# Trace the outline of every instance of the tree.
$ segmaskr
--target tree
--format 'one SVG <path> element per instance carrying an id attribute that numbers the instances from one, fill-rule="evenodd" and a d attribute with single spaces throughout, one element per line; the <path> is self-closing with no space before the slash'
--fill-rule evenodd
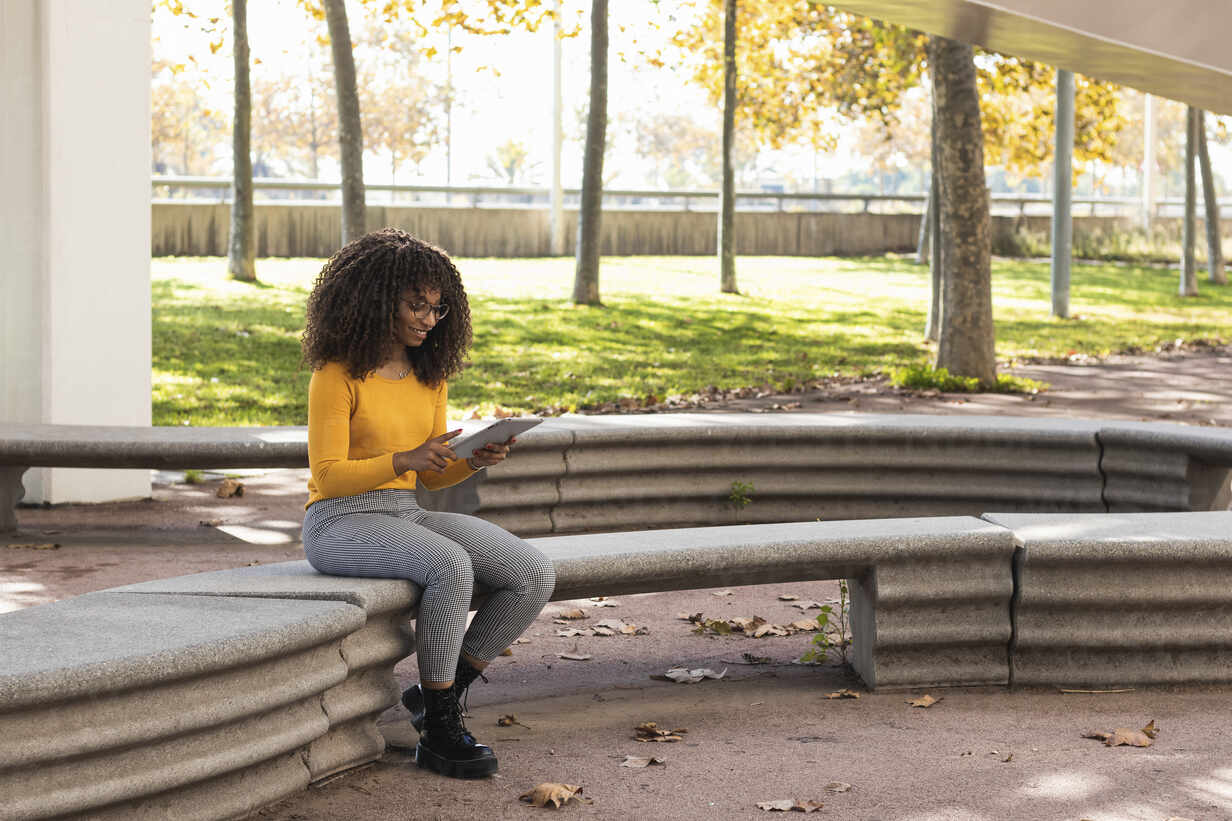
<path id="1" fill-rule="evenodd" d="M 178 173 L 186 175 L 199 175 L 208 171 L 214 160 L 214 148 L 226 130 L 226 120 L 220 113 L 206 106 L 198 92 L 201 82 L 200 76 L 185 65 L 156 61 L 153 65 L 153 82 L 151 90 L 151 141 L 153 170 L 159 173 Z"/>
<path id="2" fill-rule="evenodd" d="M 1198 286 L 1194 251 L 1196 228 L 1196 205 L 1195 156 L 1198 139 L 1199 118 L 1197 109 L 1188 105 L 1187 110 L 1184 169 L 1185 187 L 1184 213 L 1182 231 L 1182 254 L 1179 289 L 1180 297 L 1198 296 Z"/>
<path id="3" fill-rule="evenodd" d="M 493 153 L 487 156 L 486 162 L 490 171 L 505 184 L 515 185 L 519 179 L 528 169 L 527 161 L 529 157 L 529 150 L 524 143 L 519 140 L 511 138 L 496 147 Z"/>
<path id="4" fill-rule="evenodd" d="M 1204 112 L 1197 110 L 1197 149 L 1201 176 L 1205 214 L 1205 224 L 1208 252 L 1208 269 L 1211 282 L 1217 284 L 1227 284 L 1227 278 L 1221 246 L 1221 230 L 1220 209 L 1216 195 L 1207 141 Z"/>
<path id="5" fill-rule="evenodd" d="M 228 270 L 231 277 L 240 281 L 255 282 L 255 234 L 253 196 L 253 179 L 250 141 L 251 131 L 250 57 L 247 30 L 246 0 L 231 0 L 233 21 L 234 99 L 232 192 L 228 264 Z"/>
<path id="6" fill-rule="evenodd" d="M 943 275 L 941 318 L 936 366 L 963 377 L 975 377 L 984 386 L 995 384 L 995 354 L 991 294 L 989 206 L 984 174 L 983 137 L 973 47 L 940 37 L 930 37 L 928 47 L 929 65 L 932 73 L 937 129 Z"/>
<path id="7" fill-rule="evenodd" d="M 592 0 L 589 110 L 583 161 L 581 201 L 578 216 L 576 262 L 573 298 L 575 304 L 599 305 L 599 248 L 600 236 L 603 164 L 607 113 L 607 57 L 608 51 L 607 0 Z"/>
<path id="8" fill-rule="evenodd" d="M 363 150 L 363 135 L 352 42 L 350 37 L 345 0 L 322 0 L 330 37 L 333 60 L 339 125 L 338 138 L 342 183 L 342 243 L 346 244 L 364 234 L 366 230 L 366 209 L 362 162 Z"/>
<path id="9" fill-rule="evenodd" d="M 735 190 L 733 161 L 735 112 L 737 107 L 736 84 L 737 0 L 725 0 L 724 15 L 724 46 L 723 67 L 724 85 L 722 119 L 722 174 L 718 229 L 718 251 L 720 266 L 722 293 L 738 293 L 736 278 L 734 251 L 734 212 Z"/>

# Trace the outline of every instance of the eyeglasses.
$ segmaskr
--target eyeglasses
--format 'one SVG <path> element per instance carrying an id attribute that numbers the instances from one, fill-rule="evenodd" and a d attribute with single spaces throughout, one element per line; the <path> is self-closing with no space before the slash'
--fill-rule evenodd
<path id="1" fill-rule="evenodd" d="M 425 301 L 411 302 L 405 299 L 400 300 L 409 307 L 412 313 L 417 319 L 426 320 L 430 313 L 435 315 L 437 322 L 449 313 L 449 305 L 442 303 L 437 305 L 433 305 Z"/>

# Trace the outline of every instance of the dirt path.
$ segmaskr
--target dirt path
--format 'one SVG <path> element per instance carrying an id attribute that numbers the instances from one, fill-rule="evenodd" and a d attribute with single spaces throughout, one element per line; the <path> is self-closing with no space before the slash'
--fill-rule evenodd
<path id="1" fill-rule="evenodd" d="M 757 639 L 696 634 L 677 614 L 702 612 L 711 617 L 758 616 L 781 623 L 811 616 L 778 595 L 829 603 L 838 597 L 836 581 L 619 597 L 614 608 L 585 601 L 552 603 L 509 657 L 499 659 L 471 697 L 471 726 L 502 758 L 499 777 L 482 782 L 453 782 L 417 770 L 401 752 L 260 812 L 259 817 L 276 821 L 526 818 L 538 813 L 516 798 L 542 780 L 581 784 L 594 805 L 571 805 L 559 812 L 587 818 L 767 818 L 756 803 L 787 798 L 824 802 L 819 817 L 905 821 L 1001 821 L 1005 819 L 1232 819 L 1232 725 L 1227 688 L 1192 688 L 1091 696 L 1062 695 L 1056 691 L 938 690 L 944 701 L 927 710 L 908 707 L 903 693 L 865 694 L 860 700 L 827 700 L 824 694 L 856 685 L 838 665 L 809 666 L 793 663 L 809 645 L 808 634 Z M 19 544 L 59 543 L 58 550 L 0 549 L 0 612 L 134 581 L 303 557 L 298 541 L 304 491 L 304 471 L 273 471 L 247 477 L 244 497 L 218 500 L 211 484 L 189 486 L 163 474 L 150 501 L 21 510 Z M 1141 357 L 1115 357 L 1102 363 L 1026 365 L 1013 371 L 1053 386 L 1038 396 L 920 394 L 889 389 L 882 380 L 835 385 L 816 392 L 722 400 L 701 408 L 708 411 L 811 412 L 838 411 L 1088 417 L 1232 426 L 1232 351 L 1219 349 Z M 587 611 L 579 626 L 617 617 L 647 629 L 645 635 L 560 637 L 555 617 L 572 606 Z M 1164 730 L 1151 749 L 1108 748 L 1079 736 L 1085 728 L 1140 727 L 1153 718 Z M 632 740 L 633 725 L 649 720 L 689 730 L 678 744 L 641 744 Z M 728 671 L 722 680 L 683 685 L 650 679 L 675 664 Z M 391 734 L 412 739 L 399 708 L 382 719 Z M 662 756 L 667 763 L 636 770 L 621 766 L 625 756 Z M 404 684 L 416 678 L 413 658 L 397 670 Z M 558 654 L 576 649 L 592 656 L 586 661 L 562 660 Z M 514 713 L 522 724 L 498 728 L 497 717 Z M 845 793 L 826 789 L 831 781 L 852 785 Z"/>

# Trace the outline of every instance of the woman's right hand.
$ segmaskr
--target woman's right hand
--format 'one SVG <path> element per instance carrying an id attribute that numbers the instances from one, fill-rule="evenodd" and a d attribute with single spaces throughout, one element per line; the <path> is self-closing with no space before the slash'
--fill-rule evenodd
<path id="1" fill-rule="evenodd" d="M 400 475 L 409 471 L 422 472 L 427 471 L 431 472 L 442 471 L 449 463 L 457 458 L 447 442 L 460 434 L 463 429 L 457 429 L 429 439 L 423 444 L 412 450 L 394 453 L 394 468 Z"/>

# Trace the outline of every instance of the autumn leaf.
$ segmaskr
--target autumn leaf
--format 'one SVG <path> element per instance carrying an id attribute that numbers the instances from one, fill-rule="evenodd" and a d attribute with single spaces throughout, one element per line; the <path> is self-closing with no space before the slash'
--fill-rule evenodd
<path id="1" fill-rule="evenodd" d="M 810 600 L 810 601 L 793 602 L 792 606 L 801 610 L 816 609 L 820 609 L 823 605 L 819 602 Z"/>
<path id="2" fill-rule="evenodd" d="M 615 607 L 620 606 L 618 601 L 604 597 L 595 597 L 588 600 L 590 605 L 594 607 Z"/>
<path id="3" fill-rule="evenodd" d="M 650 765 L 658 764 L 659 765 L 665 765 L 665 760 L 661 757 L 642 757 L 627 755 L 620 766 L 632 768 L 644 768 Z"/>
<path id="4" fill-rule="evenodd" d="M 764 811 L 785 811 L 814 812 L 821 809 L 824 805 L 820 802 L 811 800 L 807 801 L 801 801 L 794 799 L 781 799 L 776 801 L 758 802 L 756 806 Z"/>
<path id="5" fill-rule="evenodd" d="M 244 485 L 236 479 L 224 479 L 217 490 L 215 495 L 219 498 L 242 497 L 244 492 Z"/>
<path id="6" fill-rule="evenodd" d="M 841 793 L 850 791 L 852 787 L 850 783 L 834 781 L 825 785 L 825 790 L 832 793 Z"/>
<path id="7" fill-rule="evenodd" d="M 10 543 L 6 546 L 11 549 L 53 550 L 61 547 L 60 543 Z"/>
<path id="8" fill-rule="evenodd" d="M 562 653 L 557 654 L 557 657 L 566 660 L 590 660 L 593 656 L 589 654 L 572 651 L 574 652 Z"/>
<path id="9" fill-rule="evenodd" d="M 816 631 L 819 627 L 818 623 L 814 620 L 805 620 L 792 621 L 789 626 L 794 630 L 803 632 Z"/>
<path id="10" fill-rule="evenodd" d="M 697 668 L 691 669 L 680 667 L 669 668 L 661 678 L 681 683 L 695 683 L 707 678 L 718 680 L 723 678 L 727 672 L 727 667 L 720 673 L 715 673 L 711 668 Z"/>
<path id="11" fill-rule="evenodd" d="M 826 699 L 859 699 L 862 695 L 859 693 L 846 688 L 838 691 L 830 693 L 825 696 Z"/>
<path id="12" fill-rule="evenodd" d="M 729 589 L 723 589 L 725 590 L 712 591 L 711 595 L 718 597 L 725 597 L 734 595 L 733 591 Z"/>
<path id="13" fill-rule="evenodd" d="M 499 717 L 497 723 L 498 726 L 506 727 L 516 725 L 531 729 L 530 726 L 518 720 L 515 714 L 507 714 Z"/>
<path id="14" fill-rule="evenodd" d="M 942 698 L 935 698 L 928 694 L 926 694 L 918 698 L 907 700 L 906 703 L 913 707 L 924 708 L 928 708 L 944 699 Z"/>
<path id="15" fill-rule="evenodd" d="M 520 800 L 525 801 L 536 807 L 546 807 L 549 803 L 558 808 L 572 799 L 588 804 L 594 803 L 581 795 L 583 790 L 582 786 L 548 782 L 539 784 L 531 790 L 519 796 Z"/>
<path id="16" fill-rule="evenodd" d="M 586 618 L 586 614 L 585 611 L 579 608 L 571 608 L 563 610 L 556 614 L 558 618 L 570 620 L 577 620 Z"/>
<path id="17" fill-rule="evenodd" d="M 1153 742 L 1152 737 L 1143 732 L 1126 728 L 1116 728 L 1111 732 L 1089 731 L 1082 733 L 1083 738 L 1102 740 L 1105 746 L 1124 746 L 1147 747 L 1151 746 Z"/>
<path id="18" fill-rule="evenodd" d="M 795 601 L 799 599 L 798 595 L 786 593 L 778 595 L 778 600 L 783 601 Z"/>
<path id="19" fill-rule="evenodd" d="M 598 632 L 600 628 L 612 631 L 608 635 L 617 633 L 627 635 L 631 635 L 648 632 L 644 628 L 640 628 L 635 625 L 629 624 L 620 619 L 606 619 L 596 623 L 593 628 Z"/>
<path id="20" fill-rule="evenodd" d="M 1159 730 L 1156 726 L 1153 718 L 1146 726 L 1142 728 L 1141 732 L 1149 738 L 1153 740 L 1157 737 Z"/>
<path id="21" fill-rule="evenodd" d="M 635 727 L 635 740 L 643 742 L 675 742 L 683 740 L 682 735 L 687 733 L 687 729 L 681 728 L 666 730 L 659 727 L 655 721 L 641 723 Z"/>
<path id="22" fill-rule="evenodd" d="M 571 627 L 557 630 L 556 635 L 559 637 L 565 637 L 588 636 L 593 635 L 593 631 L 589 628 L 584 628 Z"/>

